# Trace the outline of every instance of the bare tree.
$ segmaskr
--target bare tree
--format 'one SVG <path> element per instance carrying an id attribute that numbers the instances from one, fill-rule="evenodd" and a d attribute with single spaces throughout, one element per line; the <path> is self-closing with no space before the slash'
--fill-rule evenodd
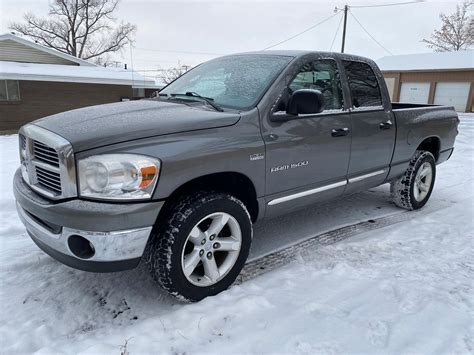
<path id="1" fill-rule="evenodd" d="M 162 80 L 165 84 L 169 84 L 170 83 L 182 75 L 190 69 L 190 65 L 178 65 L 180 66 L 170 68 L 164 71 L 163 72 Z"/>
<path id="2" fill-rule="evenodd" d="M 112 15 L 121 0 L 54 0 L 50 2 L 49 13 L 47 17 L 39 17 L 30 13 L 24 14 L 24 23 L 12 23 L 9 29 L 29 37 L 41 44 L 73 56 L 88 60 L 93 58 L 96 62 L 105 63 L 109 61 L 111 53 L 118 52 L 131 41 L 137 27 L 129 23 L 121 22 L 114 24 L 116 20 Z"/>
<path id="3" fill-rule="evenodd" d="M 465 0 L 462 4 L 458 4 L 455 12 L 448 15 L 444 14 L 440 14 L 440 18 L 442 22 L 441 29 L 435 30 L 429 39 L 423 39 L 423 42 L 427 44 L 428 47 L 433 49 L 438 52 L 455 51 L 465 50 L 471 48 L 474 43 L 474 20 L 470 13 L 471 8 L 474 4 L 474 0 Z"/>

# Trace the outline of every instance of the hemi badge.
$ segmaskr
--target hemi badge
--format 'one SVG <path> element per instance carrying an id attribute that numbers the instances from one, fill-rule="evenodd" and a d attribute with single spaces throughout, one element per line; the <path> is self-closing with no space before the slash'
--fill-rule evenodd
<path id="1" fill-rule="evenodd" d="M 250 157 L 250 161 L 253 161 L 260 160 L 264 159 L 264 153 L 258 153 L 254 154 L 251 154 Z"/>

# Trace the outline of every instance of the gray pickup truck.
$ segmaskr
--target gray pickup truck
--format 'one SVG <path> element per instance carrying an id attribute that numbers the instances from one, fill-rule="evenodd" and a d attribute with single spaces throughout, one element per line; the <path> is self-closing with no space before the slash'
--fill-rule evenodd
<path id="1" fill-rule="evenodd" d="M 233 283 L 246 261 L 252 241 L 252 224 L 258 220 L 283 214 L 390 182 L 394 204 L 404 208 L 417 209 L 425 205 L 433 189 L 437 165 L 447 160 L 452 155 L 459 119 L 453 107 L 391 103 L 382 75 L 374 62 L 365 58 L 344 54 L 301 51 L 265 51 L 226 56 L 201 64 L 164 88 L 155 98 L 83 108 L 46 117 L 22 127 L 19 134 L 21 165 L 13 180 L 19 215 L 33 241 L 45 252 L 66 265 L 87 271 L 110 272 L 135 268 L 141 261 L 147 264 L 155 280 L 170 293 L 181 299 L 195 301 L 222 291 Z"/>

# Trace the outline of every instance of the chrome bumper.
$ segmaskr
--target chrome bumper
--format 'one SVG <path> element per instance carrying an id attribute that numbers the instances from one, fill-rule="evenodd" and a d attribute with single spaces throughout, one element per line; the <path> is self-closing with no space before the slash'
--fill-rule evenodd
<path id="1" fill-rule="evenodd" d="M 66 227 L 60 228 L 60 232 L 56 234 L 38 222 L 25 210 L 17 203 L 18 214 L 28 232 L 36 242 L 37 241 L 55 251 L 75 259 L 90 262 L 114 262 L 140 258 L 143 254 L 146 245 L 152 229 L 152 227 L 147 227 L 134 229 L 105 232 L 88 231 L 73 229 Z M 77 252 L 75 253 L 71 250 L 69 241 L 72 236 L 78 236 L 89 241 L 93 255 L 86 257 L 80 257 Z"/>

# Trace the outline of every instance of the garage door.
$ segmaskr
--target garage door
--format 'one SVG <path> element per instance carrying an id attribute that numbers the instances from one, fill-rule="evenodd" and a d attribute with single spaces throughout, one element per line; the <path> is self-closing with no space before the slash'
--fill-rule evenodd
<path id="1" fill-rule="evenodd" d="M 385 81 L 389 94 L 390 100 L 393 101 L 393 99 L 395 88 L 395 78 L 385 78 L 384 77 Z"/>
<path id="2" fill-rule="evenodd" d="M 456 111 L 465 111 L 467 103 L 470 87 L 470 82 L 454 82 L 450 83 L 444 82 L 439 82 L 436 86 L 435 96 L 434 100 L 434 104 L 453 106 L 455 107 Z"/>
<path id="3" fill-rule="evenodd" d="M 400 98 L 400 102 L 408 103 L 412 103 L 427 104 L 428 102 L 430 87 L 430 83 L 402 83 L 401 87 Z"/>

